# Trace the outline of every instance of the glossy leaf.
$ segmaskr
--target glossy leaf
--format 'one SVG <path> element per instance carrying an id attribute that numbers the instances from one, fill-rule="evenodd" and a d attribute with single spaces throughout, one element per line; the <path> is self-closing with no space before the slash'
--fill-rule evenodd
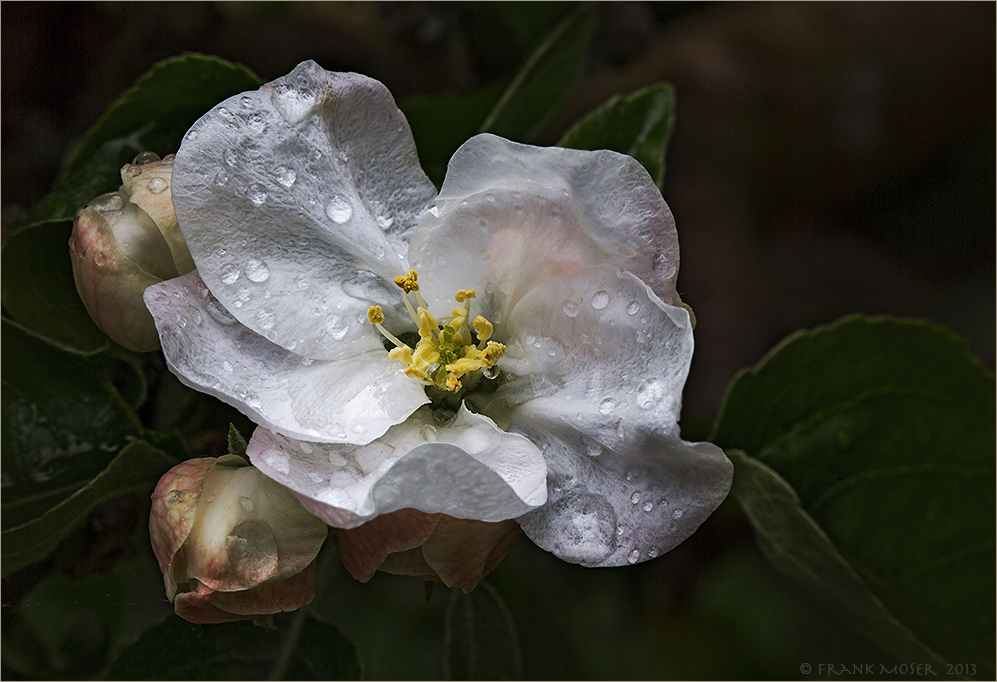
<path id="1" fill-rule="evenodd" d="M 109 349 L 111 342 L 92 320 L 77 292 L 72 273 L 68 243 L 72 228 L 69 223 L 55 223 L 17 232 L 8 239 L 2 250 L 2 295 L 3 305 L 11 316 L 24 326 L 38 333 L 65 350 L 82 355 L 93 355 Z"/>
<path id="2" fill-rule="evenodd" d="M 182 135 L 197 119 L 219 102 L 230 96 L 259 86 L 260 80 L 248 70 L 215 57 L 188 54 L 166 60 L 155 65 L 113 104 L 92 127 L 69 156 L 55 189 L 34 208 L 27 223 L 29 227 L 43 222 L 72 220 L 76 212 L 91 199 L 120 185 L 120 168 L 138 152 L 149 149 L 161 155 L 177 151 Z"/>
<path id="3" fill-rule="evenodd" d="M 607 149 L 629 155 L 637 159 L 660 187 L 663 181 L 665 165 L 664 158 L 675 120 L 675 92 L 670 84 L 658 83 L 628 95 L 617 95 L 575 124 L 561 139 L 558 146 L 586 150 Z"/>
<path id="4" fill-rule="evenodd" d="M 790 337 L 756 367 L 739 375 L 730 387 L 712 440 L 726 449 L 744 449 L 749 455 L 734 472 L 738 498 L 752 518 L 763 546 L 778 547 L 779 567 L 812 565 L 817 539 L 781 528 L 793 517 L 796 529 L 808 526 L 799 514 L 808 517 L 871 593 L 910 633 L 948 662 L 974 662 L 983 675 L 994 674 L 994 511 L 995 381 L 955 335 L 922 322 L 858 318 Z M 902 657 L 910 653 L 897 643 L 897 631 L 881 623 L 871 630 L 868 607 L 846 581 L 810 573 L 810 586 L 840 605 L 850 622 Z M 773 495 L 775 473 L 793 492 Z M 836 562 L 825 556 L 829 572 Z"/>
<path id="5" fill-rule="evenodd" d="M 65 536 L 73 530 L 97 504 L 111 497 L 142 488 L 152 489 L 163 473 L 176 463 L 174 459 L 143 441 L 134 441 L 123 448 L 107 467 L 90 482 L 34 520 L 4 531 L 2 535 L 2 575 L 6 576 L 47 556 Z"/>
<path id="6" fill-rule="evenodd" d="M 453 590 L 445 621 L 445 649 L 444 668 L 446 680 L 483 680 L 520 679 L 522 675 L 522 663 L 518 637 L 512 617 L 498 593 L 486 582 L 481 582 L 472 592 L 465 594 L 458 590 Z"/>
<path id="7" fill-rule="evenodd" d="M 595 29 L 598 7 L 589 3 L 583 3 L 561 22 L 529 57 L 480 127 L 480 132 L 489 132 L 518 142 L 530 142 L 563 104 L 584 76 L 589 62 L 589 51 Z"/>
<path id="8" fill-rule="evenodd" d="M 362 671 L 355 648 L 334 626 L 307 617 L 297 636 L 258 627 L 248 622 L 240 622 L 197 627 L 173 615 L 146 631 L 134 644 L 124 650 L 104 673 L 104 679 L 220 679 L 229 680 L 252 679 L 286 679 L 321 680 L 359 679 Z M 283 677 L 271 678 L 276 662 L 283 656 L 288 657 Z"/>

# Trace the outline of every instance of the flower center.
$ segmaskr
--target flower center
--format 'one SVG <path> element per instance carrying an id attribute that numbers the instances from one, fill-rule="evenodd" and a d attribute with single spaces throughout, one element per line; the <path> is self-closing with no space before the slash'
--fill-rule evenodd
<path id="1" fill-rule="evenodd" d="M 471 301 L 476 295 L 474 288 L 456 291 L 454 299 L 462 305 L 452 308 L 450 320 L 441 324 L 428 310 L 428 306 L 419 293 L 418 274 L 410 269 L 406 274 L 395 278 L 395 283 L 402 291 L 402 298 L 408 312 L 418 329 L 419 340 L 414 349 L 394 336 L 383 327 L 384 315 L 380 306 L 371 306 L 368 310 L 368 318 L 381 334 L 395 346 L 389 353 L 389 358 L 402 364 L 406 375 L 427 385 L 456 394 L 466 384 L 473 386 L 482 376 L 493 378 L 497 373 L 496 363 L 505 353 L 506 345 L 490 340 L 494 326 L 480 314 L 469 324 Z"/>

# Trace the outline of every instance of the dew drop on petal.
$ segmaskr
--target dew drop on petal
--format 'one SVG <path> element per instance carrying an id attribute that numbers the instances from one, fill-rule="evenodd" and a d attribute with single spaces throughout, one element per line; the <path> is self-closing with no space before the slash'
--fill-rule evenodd
<path id="1" fill-rule="evenodd" d="M 118 192 L 112 192 L 100 196 L 90 202 L 89 206 L 100 213 L 103 213 L 120 210 L 124 207 L 124 200 Z"/>
<path id="2" fill-rule="evenodd" d="M 633 301 L 628 304 L 627 310 L 628 315 L 635 315 L 639 311 L 640 307 L 639 302 Z"/>
<path id="3" fill-rule="evenodd" d="M 269 266 L 262 260 L 254 258 L 250 258 L 247 262 L 245 269 L 246 275 L 249 280 L 255 283 L 261 283 L 266 281 L 270 276 Z"/>
<path id="4" fill-rule="evenodd" d="M 183 497 L 183 493 L 180 491 L 176 489 L 169 491 L 165 497 L 165 501 L 168 506 L 174 505 L 181 501 Z"/>
<path id="5" fill-rule="evenodd" d="M 226 163 L 230 166 L 235 166 L 237 161 L 237 157 L 236 152 L 232 149 L 226 149 L 223 153 L 223 158 Z"/>
<path id="6" fill-rule="evenodd" d="M 653 559 L 657 557 L 658 553 L 657 549 L 652 547 L 648 551 L 648 557 Z"/>
<path id="7" fill-rule="evenodd" d="M 676 273 L 676 263 L 671 259 L 662 253 L 658 253 L 653 257 L 652 267 L 653 271 L 659 276 L 665 279 L 671 278 Z"/>
<path id="8" fill-rule="evenodd" d="M 635 505 L 639 503 L 641 498 L 641 493 L 638 491 L 636 491 L 631 495 L 630 500 L 631 504 Z"/>
<path id="9" fill-rule="evenodd" d="M 564 304 L 562 308 L 563 313 L 569 318 L 573 318 L 577 316 L 579 309 L 577 304 L 569 301 Z"/>
<path id="10" fill-rule="evenodd" d="M 629 554 L 627 558 L 629 563 L 634 564 L 639 560 L 640 554 L 639 549 L 633 549 Z"/>
<path id="11" fill-rule="evenodd" d="M 299 442 L 299 448 L 303 453 L 307 454 L 311 454 L 313 451 L 313 447 L 311 444 L 301 441 L 303 442 Z"/>
<path id="12" fill-rule="evenodd" d="M 229 326 L 236 324 L 237 320 L 219 303 L 216 301 L 212 301 L 205 306 L 209 314 L 215 321 L 222 325 Z"/>
<path id="13" fill-rule="evenodd" d="M 249 197 L 254 205 L 259 206 L 266 202 L 267 197 L 267 193 L 261 185 L 253 185 L 249 191 Z"/>
<path id="14" fill-rule="evenodd" d="M 606 398 L 602 400 L 599 406 L 599 410 L 603 415 L 607 415 L 611 413 L 616 407 L 618 403 L 615 399 L 611 398 Z"/>
<path id="15" fill-rule="evenodd" d="M 266 124 L 262 115 L 258 113 L 250 116 L 247 123 L 250 130 L 256 134 L 262 133 L 266 128 Z"/>
<path id="16" fill-rule="evenodd" d="M 651 512 L 653 509 L 653 503 L 649 501 L 650 502 L 645 502 L 645 503 L 642 508 L 644 512 Z"/>
<path id="17" fill-rule="evenodd" d="M 353 208 L 350 202 L 345 198 L 341 196 L 335 196 L 327 204 L 325 210 L 327 216 L 337 224 L 341 224 L 347 222 L 352 216 L 353 212 Z"/>
<path id="18" fill-rule="evenodd" d="M 143 165 L 160 161 L 161 157 L 157 154 L 151 151 L 144 151 L 135 156 L 132 163 L 138 165 Z"/>
<path id="19" fill-rule="evenodd" d="M 101 267 L 105 264 L 106 260 L 105 254 L 102 252 L 97 252 L 94 257 L 94 262 L 96 266 Z"/>
<path id="20" fill-rule="evenodd" d="M 282 165 L 277 167 L 274 171 L 275 176 L 280 184 L 287 188 L 292 187 L 296 180 L 296 172 L 292 169 Z"/>
<path id="21" fill-rule="evenodd" d="M 225 360 L 227 361 L 223 361 L 222 366 L 223 370 L 227 373 L 231 373 L 235 370 L 234 369 L 232 365 L 229 361 Z"/>
<path id="22" fill-rule="evenodd" d="M 383 229 L 388 229 L 393 225 L 394 219 L 390 217 L 378 216 L 376 220 L 379 226 Z"/>
<path id="23" fill-rule="evenodd" d="M 148 186 L 149 193 L 159 194 L 167 190 L 170 184 L 163 178 L 159 177 L 155 177 L 149 181 Z"/>
<path id="24" fill-rule="evenodd" d="M 437 431 L 435 427 L 428 424 L 421 427 L 419 432 L 424 441 L 429 442 L 435 442 L 437 438 Z"/>
<path id="25" fill-rule="evenodd" d="M 367 429 L 366 425 L 361 423 L 353 424 L 352 430 L 354 433 L 361 434 L 366 433 Z"/>
<path id="26" fill-rule="evenodd" d="M 636 397 L 638 406 L 644 409 L 649 409 L 661 402 L 665 392 L 665 385 L 658 379 L 654 378 L 643 382 L 638 386 Z"/>
<path id="27" fill-rule="evenodd" d="M 216 186 L 221 186 L 225 185 L 228 181 L 229 177 L 225 171 L 219 171 L 214 177 L 213 181 Z"/>
<path id="28" fill-rule="evenodd" d="M 136 177 L 142 174 L 142 167 L 135 165 L 129 165 L 126 170 L 126 175 L 130 177 Z"/>
<path id="29" fill-rule="evenodd" d="M 590 303 L 593 309 L 600 310 L 605 309 L 609 302 L 609 295 L 606 291 L 600 290 L 593 295 Z"/>
<path id="30" fill-rule="evenodd" d="M 680 519 L 683 515 L 683 511 L 680 509 L 676 509 L 673 513 L 672 515 L 674 519 Z"/>
<path id="31" fill-rule="evenodd" d="M 239 501 L 239 506 L 243 511 L 248 513 L 253 511 L 254 507 L 253 500 L 246 496 L 240 496 Z"/>
<path id="32" fill-rule="evenodd" d="M 281 474 L 288 474 L 290 470 L 289 459 L 282 453 L 275 450 L 270 450 L 263 454 L 262 459 L 265 464 Z"/>

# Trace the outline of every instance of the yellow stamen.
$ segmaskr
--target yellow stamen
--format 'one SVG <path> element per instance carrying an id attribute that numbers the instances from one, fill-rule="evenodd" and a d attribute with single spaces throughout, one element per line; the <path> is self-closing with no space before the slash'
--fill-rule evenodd
<path id="1" fill-rule="evenodd" d="M 480 348 L 484 349 L 484 343 L 492 336 L 494 329 L 493 324 L 479 314 L 475 319 L 472 326 L 476 330 Z"/>
<path id="2" fill-rule="evenodd" d="M 367 314 L 369 321 L 373 324 L 378 324 L 383 323 L 384 319 L 383 311 L 380 306 L 372 306 L 368 308 Z"/>
<path id="3" fill-rule="evenodd" d="M 410 270 L 403 276 L 394 277 L 395 284 L 401 288 L 406 294 L 414 291 L 419 291 L 419 286 L 417 282 L 418 276 L 417 272 L 414 270 Z"/>
<path id="4" fill-rule="evenodd" d="M 456 301 L 462 303 L 468 300 L 476 297 L 476 292 L 474 288 L 459 290 L 456 292 L 454 297 Z"/>
<path id="5" fill-rule="evenodd" d="M 492 367 L 504 354 L 507 347 L 503 344 L 492 341 L 488 341 L 486 348 L 481 353 L 482 364 L 486 367 Z"/>

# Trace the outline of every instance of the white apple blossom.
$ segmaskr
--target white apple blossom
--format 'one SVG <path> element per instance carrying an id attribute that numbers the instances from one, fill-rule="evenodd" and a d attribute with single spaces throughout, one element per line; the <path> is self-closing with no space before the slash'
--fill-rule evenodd
<path id="1" fill-rule="evenodd" d="M 568 561 L 590 566 L 615 566 L 654 558 L 688 537 L 727 495 L 733 469 L 719 447 L 681 441 L 677 421 L 693 348 L 691 316 L 676 294 L 678 243 L 672 215 L 645 169 L 621 153 L 530 147 L 485 134 L 472 138 L 455 153 L 439 196 L 420 168 L 410 129 L 384 85 L 357 74 L 331 73 L 308 61 L 283 78 L 220 104 L 190 128 L 175 161 L 173 205 L 198 272 L 150 288 L 146 294 L 170 367 L 185 383 L 234 405 L 260 424 L 247 451 L 256 467 L 294 491 L 307 509 L 335 527 L 348 528 L 405 508 L 488 522 L 516 519 L 533 542 Z"/>

